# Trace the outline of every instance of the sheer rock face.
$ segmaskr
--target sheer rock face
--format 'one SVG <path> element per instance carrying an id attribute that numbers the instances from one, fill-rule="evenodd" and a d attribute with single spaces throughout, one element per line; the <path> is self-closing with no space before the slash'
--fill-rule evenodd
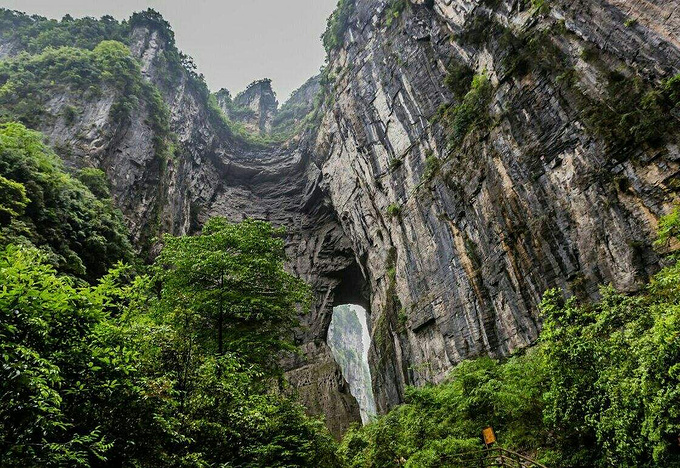
<path id="1" fill-rule="evenodd" d="M 240 93 L 233 99 L 233 103 L 240 108 L 251 110 L 247 115 L 240 115 L 236 113 L 228 107 L 223 107 L 223 111 L 234 121 L 243 123 L 246 129 L 253 133 L 259 133 L 265 135 L 270 133 L 272 128 L 272 121 L 278 110 L 278 102 L 275 94 L 271 86 L 271 80 L 264 79 L 251 83 L 246 90 Z"/>
<path id="2" fill-rule="evenodd" d="M 436 0 L 419 2 L 387 25 L 384 2 L 358 1 L 342 49 L 332 53 L 331 70 L 342 70 L 334 84 L 334 106 L 326 114 L 317 139 L 318 152 L 327 155 L 322 168 L 330 197 L 371 286 L 372 351 L 371 362 L 378 409 L 382 411 L 399 402 L 405 385 L 440 381 L 459 360 L 484 354 L 504 356 L 535 341 L 541 326 L 537 306 L 544 291 L 552 287 L 596 297 L 598 283 L 610 283 L 623 290 L 635 290 L 656 270 L 659 260 L 651 247 L 658 216 L 669 211 L 677 199 L 679 157 L 677 121 L 663 144 L 622 147 L 605 141 L 585 125 L 580 95 L 603 97 L 606 72 L 623 66 L 656 83 L 680 71 L 677 27 L 680 2 L 598 1 L 551 1 L 549 13 L 535 12 L 515 1 Z M 444 121 L 431 123 L 440 105 L 457 101 L 443 82 L 452 59 L 488 76 L 494 89 L 489 104 L 491 124 L 468 134 L 462 142 L 449 147 Z M 536 70 L 522 75 L 507 71 L 506 57 L 522 51 L 508 50 L 502 33 L 483 28 L 481 38 L 463 40 L 480 16 L 512 30 L 516 36 L 546 28 L 560 58 L 576 70 L 574 88 L 565 87 L 557 76 Z M 436 157 L 439 167 L 428 181 L 427 155 Z M 581 57 L 588 46 L 600 56 L 591 63 Z M 399 216 L 387 216 L 389 205 L 400 206 Z M 531 62 L 546 59 L 532 52 Z M 626 20 L 641 14 L 637 24 Z"/>
<path id="3" fill-rule="evenodd" d="M 551 0 L 549 12 L 538 12 L 516 0 L 415 0 L 391 22 L 385 19 L 386 1 L 357 0 L 342 47 L 331 54 L 329 68 L 335 77 L 321 111 L 321 121 L 281 145 L 253 146 L 238 138 L 211 118 L 205 99 L 184 70 L 170 69 L 163 57 L 168 41 L 155 29 L 141 26 L 131 31 L 130 48 L 141 63 L 144 76 L 158 87 L 170 110 L 172 131 L 177 135 L 175 156 L 166 163 L 155 157 L 147 108 L 139 107 L 125 125 L 114 125 L 109 116 L 114 93 L 85 103 L 79 95 L 55 95 L 48 105 L 52 117 L 39 127 L 72 165 L 98 165 L 110 176 L 114 195 L 138 242 L 153 232 L 192 233 L 210 216 L 221 215 L 237 221 L 250 216 L 288 227 L 289 269 L 310 283 L 315 299 L 296 338 L 304 353 L 284 360 L 289 379 L 311 412 L 323 414 L 336 436 L 359 417 L 359 410 L 325 342 L 334 304 L 360 304 L 370 313 L 372 381 L 379 413 L 400 402 L 405 385 L 440 381 L 457 361 L 485 354 L 504 356 L 535 341 L 541 325 L 537 307 L 544 290 L 553 287 L 595 298 L 597 283 L 610 283 L 623 290 L 636 290 L 660 265 L 651 245 L 657 221 L 678 199 L 679 145 L 677 115 L 662 143 L 618 145 L 595 133 L 584 117 L 583 100 L 605 97 L 607 72 L 620 68 L 628 78 L 635 72 L 654 84 L 680 72 L 679 0 Z M 452 60 L 486 74 L 493 89 L 488 103 L 489 123 L 469 131 L 459 144 L 449 145 L 449 124 L 432 118 L 441 106 L 461 102 L 443 82 Z M 472 41 L 467 33 L 481 16 L 520 35 L 545 29 L 558 57 L 573 73 L 556 76 L 544 70 L 513 71 L 506 63 L 522 49 L 499 30 L 485 30 L 483 36 Z M 59 116 L 64 106 L 74 104 L 83 111 L 68 125 Z M 555 61 L 532 52 L 530 67 Z M 18 53 L 14 44 L 0 45 L 0 54 Z M 586 60 L 586 50 L 596 50 L 597 60 Z"/>

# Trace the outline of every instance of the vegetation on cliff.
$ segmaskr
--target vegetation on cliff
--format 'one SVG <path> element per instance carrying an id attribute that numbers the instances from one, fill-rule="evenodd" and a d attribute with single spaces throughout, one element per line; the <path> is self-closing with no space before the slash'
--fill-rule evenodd
<path id="1" fill-rule="evenodd" d="M 531 455 L 549 466 L 571 467 L 610 466 L 667 467 L 680 465 L 680 449 L 677 438 L 680 425 L 680 263 L 676 254 L 668 256 L 669 266 L 658 273 L 641 293 L 626 295 L 606 286 L 601 287 L 601 299 L 594 303 L 572 298 L 565 300 L 560 290 L 547 291 L 541 305 L 544 322 L 540 343 L 535 347 L 503 361 L 486 358 L 463 362 L 453 370 L 445 383 L 407 391 L 405 403 L 366 427 L 349 430 L 339 450 L 351 467 L 393 467 L 397 459 L 412 467 L 445 467 L 447 456 L 464 451 L 482 448 L 478 435 L 485 426 L 493 425 L 502 446 Z M 662 220 L 658 245 L 665 249 L 677 244 L 680 231 L 680 213 L 680 208 Z"/>
<path id="2" fill-rule="evenodd" d="M 349 24 L 350 18 L 355 9 L 355 0 L 338 0 L 337 7 L 327 20 L 327 27 L 321 38 L 325 49 L 328 54 L 342 45 L 345 33 Z"/>
<path id="3" fill-rule="evenodd" d="M 149 268 L 127 266 L 118 260 L 131 260 L 130 246 L 119 213 L 113 209 L 103 175 L 93 169 L 80 171 L 78 180 L 66 174 L 39 134 L 15 123 L 0 126 L 0 212 L 2 223 L 2 248 L 0 260 L 0 466 L 122 466 L 169 467 L 232 466 L 255 467 L 286 466 L 337 466 L 334 443 L 321 422 L 308 418 L 299 405 L 284 395 L 278 356 L 293 349 L 291 331 L 308 294 L 305 284 L 283 271 L 284 245 L 280 231 L 263 222 L 249 221 L 234 225 L 218 217 L 207 222 L 201 235 L 190 237 L 165 236 L 158 260 Z"/>
<path id="4" fill-rule="evenodd" d="M 0 199 L 0 248 L 10 244 L 33 245 L 41 248 L 45 254 L 44 259 L 64 272 L 92 281 L 100 277 L 118 261 L 131 261 L 134 256 L 122 215 L 113 205 L 103 174 L 99 171 L 85 170 L 80 175 L 84 183 L 66 173 L 60 160 L 49 147 L 44 144 L 40 134 L 27 129 L 19 123 L 0 124 L 0 193 L 4 195 Z M 95 188 L 96 196 L 87 186 Z"/>

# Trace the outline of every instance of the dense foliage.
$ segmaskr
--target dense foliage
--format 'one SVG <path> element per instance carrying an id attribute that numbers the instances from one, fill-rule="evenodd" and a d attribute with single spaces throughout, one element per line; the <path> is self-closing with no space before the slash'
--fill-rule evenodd
<path id="1" fill-rule="evenodd" d="M 0 29 L 4 41 L 32 54 L 39 54 L 49 47 L 56 48 L 68 46 L 72 47 L 92 50 L 103 40 L 113 40 L 121 42 L 125 42 L 128 35 L 128 26 L 126 22 L 119 22 L 110 16 L 104 16 L 99 19 L 88 17 L 75 19 L 67 15 L 60 21 L 37 16 L 28 16 L 15 11 L 2 8 L 0 12 Z"/>
<path id="2" fill-rule="evenodd" d="M 68 277 L 58 276 L 43 254 L 31 247 L 10 246 L 0 254 L 0 280 L 3 286 L 0 296 L 0 352 L 2 359 L 0 370 L 0 458 L 3 466 L 87 466 L 103 460 L 107 452 L 117 452 L 119 457 L 142 455 L 153 447 L 157 440 L 150 435 L 158 430 L 158 409 L 164 407 L 163 395 L 149 393 L 150 389 L 164 382 L 143 378 L 138 371 L 138 352 L 125 331 L 110 319 L 109 302 L 118 296 L 114 284 L 121 271 L 114 271 L 97 286 L 79 287 Z"/>
<path id="3" fill-rule="evenodd" d="M 667 117 L 680 110 L 680 74 L 665 80 L 659 86 L 651 86 L 638 76 L 627 76 L 617 71 L 609 71 L 607 77 L 606 94 L 602 103 L 589 102 L 584 109 L 587 124 L 599 135 L 612 144 L 619 146 L 637 147 L 645 143 L 658 145 L 668 131 L 674 128 L 675 123 Z"/>
<path id="4" fill-rule="evenodd" d="M 150 274 L 135 276 L 130 268 L 119 265 L 93 286 L 80 286 L 71 278 L 59 275 L 43 253 L 32 247 L 9 245 L 0 255 L 0 353 L 0 458 L 2 466 L 118 466 L 172 467 L 231 466 L 251 467 L 338 466 L 333 442 L 320 421 L 307 418 L 299 405 L 271 389 L 275 383 L 277 354 L 290 348 L 288 331 L 295 323 L 297 302 L 304 300 L 307 287 L 283 271 L 283 248 L 279 232 L 262 222 L 246 222 L 235 226 L 221 219 L 212 219 L 201 236 L 181 238 L 165 237 L 165 247 Z"/>
<path id="5" fill-rule="evenodd" d="M 103 181 L 103 174 L 99 173 L 100 183 L 96 196 L 81 182 L 66 173 L 59 158 L 43 142 L 40 134 L 29 130 L 17 123 L 0 124 L 0 195 L 0 246 L 11 244 L 30 244 L 41 247 L 47 254 L 50 262 L 64 271 L 92 281 L 101 276 L 119 260 L 132 261 L 133 254 L 121 213 L 114 208 L 108 193 L 108 187 Z M 90 183 L 97 177 L 98 171 L 88 170 Z"/>
<path id="6" fill-rule="evenodd" d="M 461 101 L 454 105 L 442 105 L 435 116 L 435 119 L 442 119 L 446 124 L 451 146 L 455 146 L 460 144 L 468 133 L 475 129 L 481 129 L 486 127 L 490 121 L 489 105 L 492 98 L 493 88 L 487 76 L 483 74 L 473 76 L 463 67 L 452 66 L 449 70 L 446 81 L 447 85 Z M 469 86 L 463 95 L 462 91 L 466 85 Z"/>
<path id="7" fill-rule="evenodd" d="M 402 13 L 408 6 L 410 4 L 408 0 L 390 0 L 385 10 L 385 23 L 388 28 L 392 25 L 395 20 L 399 18 Z"/>
<path id="8" fill-rule="evenodd" d="M 610 287 L 602 287 L 601 300 L 595 303 L 581 302 L 575 298 L 565 300 L 560 290 L 547 291 L 541 306 L 545 321 L 540 344 L 527 352 L 501 362 L 486 358 L 461 363 L 443 384 L 407 391 L 406 403 L 364 428 L 354 428 L 345 436 L 340 450 L 349 465 L 355 467 L 391 467 L 400 462 L 411 467 L 455 466 L 446 464 L 447 455 L 482 448 L 478 436 L 486 425 L 493 425 L 501 445 L 535 457 L 549 466 L 570 467 L 667 467 L 680 466 L 680 372 L 680 263 L 671 256 L 670 265 L 655 276 L 643 292 L 632 295 L 621 294 Z M 660 245 L 677 246 L 680 229 L 680 209 L 661 222 Z"/>

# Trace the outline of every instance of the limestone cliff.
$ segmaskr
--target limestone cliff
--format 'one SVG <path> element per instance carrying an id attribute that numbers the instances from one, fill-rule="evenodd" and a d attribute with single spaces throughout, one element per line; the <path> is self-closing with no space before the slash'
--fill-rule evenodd
<path id="1" fill-rule="evenodd" d="M 329 68 L 336 72 L 330 105 L 316 141 L 318 152 L 327 155 L 322 168 L 327 190 L 370 286 L 373 346 L 371 361 L 378 408 L 383 411 L 400 400 L 405 385 L 440 381 L 457 361 L 482 354 L 503 356 L 536 340 L 541 323 L 536 308 L 545 289 L 558 286 L 568 293 L 595 296 L 597 283 L 611 283 L 622 290 L 634 290 L 656 269 L 659 261 L 650 245 L 659 215 L 667 212 L 678 199 L 678 106 L 642 110 L 644 95 L 655 92 L 680 70 L 678 2 L 622 1 L 543 2 L 439 0 L 416 3 L 356 1 L 341 46 L 332 53 Z"/>
<path id="2" fill-rule="evenodd" d="M 263 79 L 252 83 L 242 92 L 232 99 L 231 95 L 227 89 L 221 89 L 216 95 L 216 97 L 221 109 L 227 117 L 233 121 L 241 123 L 249 132 L 263 134 L 271 133 L 272 127 L 272 121 L 278 110 L 278 102 L 275 94 L 271 86 L 271 80 L 267 79 Z"/>
<path id="3" fill-rule="evenodd" d="M 112 181 L 113 193 L 139 243 L 149 245 L 156 232 L 192 233 L 211 215 L 224 215 L 235 221 L 251 216 L 288 227 L 289 269 L 311 283 L 316 299 L 297 336 L 304 355 L 286 360 L 289 379 L 311 411 L 324 414 L 336 435 L 359 417 L 359 410 L 325 342 L 333 305 L 359 303 L 369 312 L 372 343 L 370 362 L 378 411 L 400 402 L 405 385 L 440 381 L 459 360 L 484 354 L 502 356 L 535 342 L 541 325 L 537 307 L 544 290 L 558 286 L 568 294 L 596 295 L 598 282 L 633 291 L 660 265 L 651 245 L 657 221 L 678 199 L 680 93 L 670 79 L 680 72 L 680 3 L 676 0 L 419 0 L 410 1 L 342 0 L 343 12 L 324 76 L 311 80 L 296 96 L 295 106 L 284 104 L 293 120 L 257 117 L 257 129 L 268 129 L 269 122 L 297 131 L 284 141 L 251 138 L 230 125 L 221 103 L 183 62 L 167 22 L 152 14 L 133 16 L 125 39 L 145 81 L 159 90 L 170 127 L 161 137 L 151 118 L 153 100 L 142 100 L 122 122 L 111 111 L 121 93 L 114 89 L 87 97 L 62 86 L 44 102 L 45 113 L 37 125 L 70 164 L 101 166 Z M 3 57 L 14 56 L 25 48 L 6 33 L 0 47 Z M 158 141 L 175 150 L 159 158 Z M 75 118 L 66 108 L 80 109 Z"/>

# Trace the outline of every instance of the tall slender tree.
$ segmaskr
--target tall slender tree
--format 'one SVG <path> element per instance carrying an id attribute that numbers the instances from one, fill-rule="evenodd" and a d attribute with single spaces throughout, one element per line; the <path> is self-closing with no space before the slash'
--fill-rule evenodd
<path id="1" fill-rule="evenodd" d="M 285 258 L 283 230 L 274 228 L 269 223 L 251 220 L 234 225 L 222 217 L 208 220 L 201 235 L 177 237 L 166 234 L 162 251 L 156 263 L 155 276 L 160 289 L 163 309 L 172 313 L 182 324 L 181 328 L 190 343 L 200 342 L 202 347 L 220 355 L 230 352 L 271 372 L 278 368 L 277 357 L 281 351 L 292 349 L 292 329 L 298 325 L 299 308 L 306 306 L 309 290 L 303 282 L 285 271 L 283 267 Z"/>

